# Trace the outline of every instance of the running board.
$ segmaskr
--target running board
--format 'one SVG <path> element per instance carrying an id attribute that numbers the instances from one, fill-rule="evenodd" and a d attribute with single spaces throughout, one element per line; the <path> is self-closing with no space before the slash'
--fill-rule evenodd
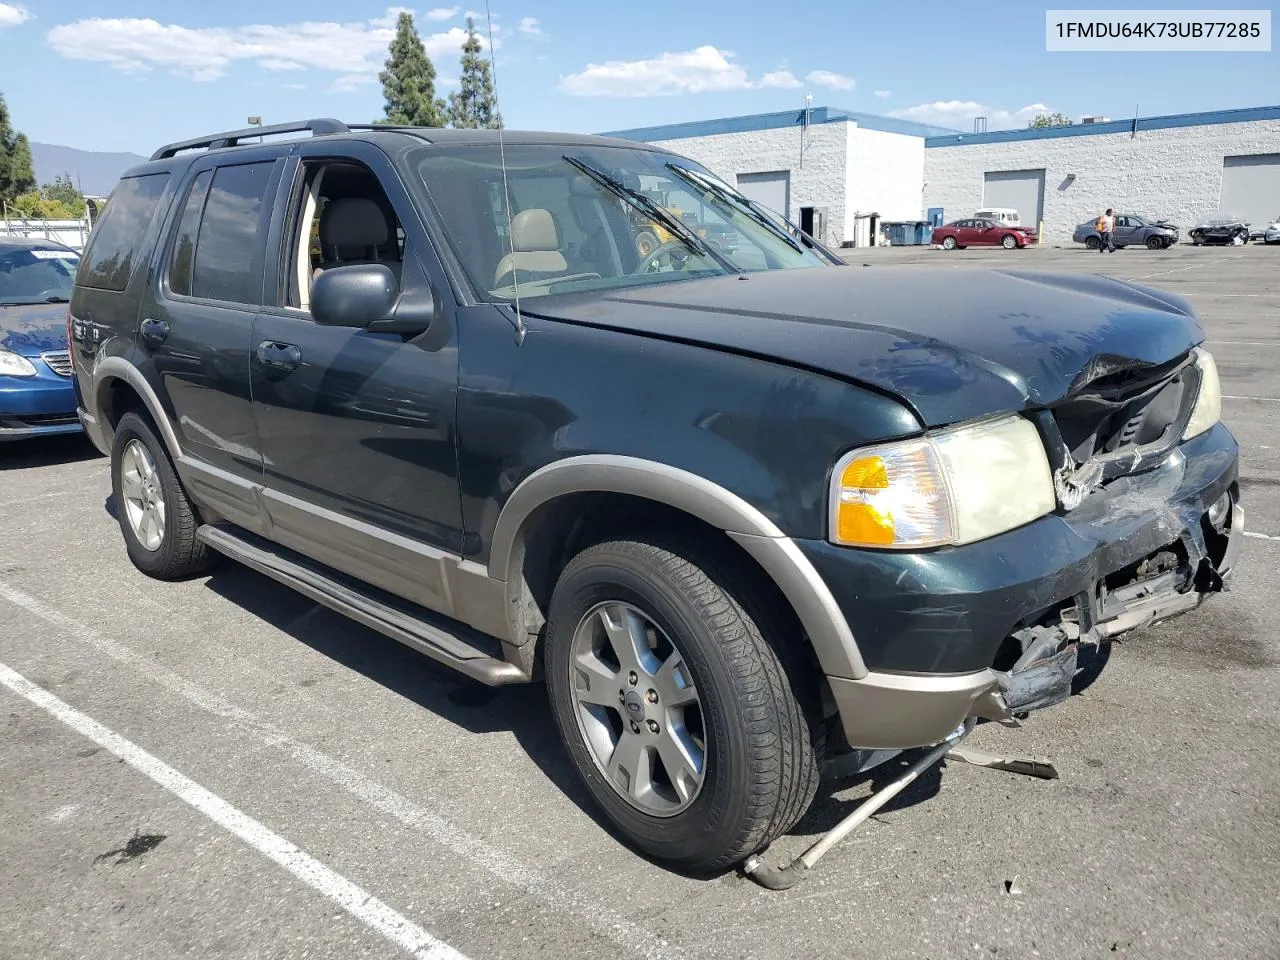
<path id="1" fill-rule="evenodd" d="M 346 578 L 320 570 L 292 551 L 253 535 L 241 533 L 220 525 L 203 524 L 197 530 L 198 538 L 215 550 L 288 586 L 313 600 L 410 647 L 464 674 L 490 686 L 529 682 L 530 677 L 514 664 L 494 656 L 479 645 L 481 636 L 466 626 L 425 612 L 419 614 L 382 600 L 345 582 Z"/>

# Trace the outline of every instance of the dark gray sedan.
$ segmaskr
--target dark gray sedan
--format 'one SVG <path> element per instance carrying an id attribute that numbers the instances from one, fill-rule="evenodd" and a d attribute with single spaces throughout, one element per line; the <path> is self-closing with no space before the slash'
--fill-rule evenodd
<path id="1" fill-rule="evenodd" d="M 1116 215 L 1113 242 L 1115 247 L 1120 248 L 1131 245 L 1144 245 L 1149 249 L 1164 249 L 1178 242 L 1180 228 L 1163 220 L 1130 214 L 1126 215 Z M 1097 250 L 1101 244 L 1101 239 L 1095 228 L 1095 220 L 1076 226 L 1072 241 L 1085 244 L 1090 250 Z"/>

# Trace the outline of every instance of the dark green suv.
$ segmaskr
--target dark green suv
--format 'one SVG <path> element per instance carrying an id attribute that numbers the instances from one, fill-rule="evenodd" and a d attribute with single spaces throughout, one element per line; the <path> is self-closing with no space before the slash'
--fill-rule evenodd
<path id="1" fill-rule="evenodd" d="M 592 796 L 631 845 L 682 870 L 717 870 L 744 859 L 793 826 L 814 797 L 824 751 L 878 752 L 935 744 L 976 719 L 1005 720 L 1066 698 L 1080 647 L 1193 608 L 1228 580 L 1241 539 L 1236 440 L 1220 422 L 1219 378 L 1193 310 L 1183 298 L 1111 279 L 1011 271 L 849 268 L 804 233 L 772 217 L 706 169 L 660 148 L 587 136 L 361 127 L 325 120 L 222 134 L 165 147 L 121 180 L 84 254 L 68 318 L 82 423 L 111 460 L 115 509 L 131 561 L 158 579 L 196 576 L 225 554 L 488 685 L 545 678 L 566 749 Z M 668 238 L 640 257 L 637 231 Z"/>

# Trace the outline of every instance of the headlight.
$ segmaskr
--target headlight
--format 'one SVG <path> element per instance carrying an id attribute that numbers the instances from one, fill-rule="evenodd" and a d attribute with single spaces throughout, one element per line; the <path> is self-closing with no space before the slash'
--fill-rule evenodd
<path id="1" fill-rule="evenodd" d="M 0 376 L 27 377 L 33 377 L 37 374 L 37 370 L 31 362 L 24 357 L 10 351 L 0 350 Z"/>
<path id="2" fill-rule="evenodd" d="M 1013 416 L 942 431 L 924 437 L 855 450 L 841 458 L 832 474 L 830 539 L 840 545 L 908 549 L 974 542 L 1012 529 L 1053 511 L 1056 502 L 1048 459 L 1035 427 L 1024 418 Z"/>
<path id="3" fill-rule="evenodd" d="M 1218 423 L 1221 417 L 1221 389 L 1219 375 L 1215 360 L 1210 353 L 1201 348 L 1197 348 L 1196 366 L 1200 369 L 1200 385 L 1194 408 L 1182 435 L 1184 441 L 1199 435 Z"/>

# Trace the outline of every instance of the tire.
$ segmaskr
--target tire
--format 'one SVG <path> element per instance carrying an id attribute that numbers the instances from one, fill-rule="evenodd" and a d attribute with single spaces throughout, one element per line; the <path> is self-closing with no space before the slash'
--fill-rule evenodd
<path id="1" fill-rule="evenodd" d="M 1017 238 L 1011 234 L 1005 234 L 1001 240 L 1001 246 L 1008 251 L 1017 248 L 1018 244 Z"/>
<path id="2" fill-rule="evenodd" d="M 142 572 L 157 579 L 168 580 L 181 579 L 205 572 L 215 564 L 218 556 L 195 536 L 199 522 L 164 447 L 148 420 L 135 413 L 126 413 L 116 427 L 111 456 L 111 471 L 113 502 L 130 560 Z M 159 503 L 159 511 L 152 507 L 151 515 L 160 517 L 159 531 L 144 522 L 136 530 L 134 517 L 147 514 L 146 505 Z M 140 492 L 142 500 L 134 498 Z M 149 464 L 149 469 L 138 469 Z"/>
<path id="3" fill-rule="evenodd" d="M 817 705 L 816 686 L 809 697 L 805 671 L 787 669 L 767 637 L 785 638 L 770 612 L 748 613 L 750 591 L 733 588 L 734 577 L 709 557 L 702 559 L 692 540 L 673 537 L 668 541 L 614 540 L 589 547 L 569 562 L 554 589 L 546 631 L 545 666 L 552 707 L 571 760 L 594 801 L 628 844 L 652 859 L 680 871 L 703 875 L 721 872 L 763 848 L 794 825 L 810 805 L 817 788 L 822 746 L 821 722 L 801 704 Z M 660 676 L 642 665 L 634 691 L 621 657 L 607 664 L 595 655 L 610 657 L 609 632 L 625 617 L 646 625 L 643 633 L 658 652 L 651 662 L 680 663 L 676 669 L 693 683 L 698 704 L 695 723 L 684 709 L 682 729 L 701 733 L 701 782 L 687 798 L 672 786 L 678 777 L 668 774 L 665 794 L 653 758 L 662 759 L 661 746 L 649 751 L 652 791 L 640 798 L 625 787 L 634 779 L 605 770 L 619 756 L 630 725 L 634 739 L 674 739 L 675 724 L 665 702 L 679 697 L 640 689 Z M 578 700 L 583 696 L 609 704 L 597 709 Z M 588 635 L 602 638 L 596 648 L 583 640 Z M 575 665 L 593 664 L 590 675 Z M 634 699 L 645 699 L 638 712 Z"/>
<path id="4" fill-rule="evenodd" d="M 1150 250 L 1156 250 L 1163 249 L 1165 245 L 1165 241 L 1159 237 L 1153 236 L 1148 238 L 1145 242 L 1146 247 Z"/>
<path id="5" fill-rule="evenodd" d="M 957 249 L 957 239 L 953 236 L 946 236 L 941 243 L 942 249 L 949 251 Z"/>
<path id="6" fill-rule="evenodd" d="M 1101 242 L 1099 238 L 1095 236 L 1086 237 L 1085 245 L 1088 250 L 1096 251 L 1101 247 Z"/>
<path id="7" fill-rule="evenodd" d="M 647 258 L 659 245 L 656 237 L 652 232 L 646 231 L 642 231 L 636 235 L 635 242 L 636 249 L 638 256 L 642 259 Z"/>

